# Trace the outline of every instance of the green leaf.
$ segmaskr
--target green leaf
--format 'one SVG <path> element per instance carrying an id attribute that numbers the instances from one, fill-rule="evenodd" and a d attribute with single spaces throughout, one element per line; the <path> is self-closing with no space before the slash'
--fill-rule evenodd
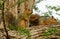
<path id="1" fill-rule="evenodd" d="M 18 27 L 11 25 L 8 26 L 9 29 L 18 31 Z"/>
<path id="2" fill-rule="evenodd" d="M 0 9 L 2 9 L 2 5 L 3 6 L 0 2 Z"/>
<path id="3" fill-rule="evenodd" d="M 19 32 L 22 34 L 26 34 L 27 35 L 27 39 L 30 39 L 31 36 L 29 31 L 25 28 L 19 28 Z"/>
<path id="4" fill-rule="evenodd" d="M 59 31 L 55 28 L 51 28 L 51 29 L 45 31 L 44 34 L 46 36 L 52 35 L 57 32 Z"/>

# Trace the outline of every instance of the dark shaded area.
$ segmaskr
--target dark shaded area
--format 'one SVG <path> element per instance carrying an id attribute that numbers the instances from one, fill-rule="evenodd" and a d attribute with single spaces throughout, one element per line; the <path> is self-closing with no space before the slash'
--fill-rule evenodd
<path id="1" fill-rule="evenodd" d="M 30 26 L 35 26 L 39 25 L 39 15 L 35 14 L 33 14 L 32 16 L 31 14 L 30 21 L 29 19 L 30 25 L 28 26 L 32 27 Z"/>
<path id="2" fill-rule="evenodd" d="M 30 20 L 30 26 L 35 26 L 39 24 L 39 20 L 37 19 L 36 19 L 33 21 Z"/>
<path id="3" fill-rule="evenodd" d="M 57 39 L 57 37 L 52 37 L 54 38 L 50 38 L 53 39 Z"/>

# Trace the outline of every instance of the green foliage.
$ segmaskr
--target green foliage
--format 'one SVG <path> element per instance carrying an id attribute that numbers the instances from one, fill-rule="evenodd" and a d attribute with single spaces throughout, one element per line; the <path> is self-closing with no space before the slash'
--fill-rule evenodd
<path id="1" fill-rule="evenodd" d="M 29 31 L 25 28 L 20 28 L 18 29 L 21 34 L 26 34 L 28 36 L 27 39 L 30 39 L 31 36 Z"/>
<path id="2" fill-rule="evenodd" d="M 44 0 L 37 0 L 39 1 L 35 1 L 34 8 L 34 10 L 38 12 L 39 14 L 40 11 L 38 7 L 37 8 L 37 4 L 41 2 L 42 1 Z"/>
<path id="3" fill-rule="evenodd" d="M 48 30 L 45 30 L 44 35 L 47 36 L 52 35 L 58 32 L 59 31 L 55 28 L 52 28 Z"/>
<path id="4" fill-rule="evenodd" d="M 45 13 L 44 16 L 50 17 L 48 13 Z"/>
<path id="5" fill-rule="evenodd" d="M 37 8 L 35 4 L 34 9 L 37 10 L 38 10 L 38 6 Z"/>
<path id="6" fill-rule="evenodd" d="M 17 26 L 10 25 L 7 27 L 11 30 L 16 30 L 17 31 L 18 30 Z"/>
<path id="7" fill-rule="evenodd" d="M 49 11 L 45 13 L 44 16 L 50 17 L 52 14 L 52 13 L 53 12 Z"/>
<path id="8" fill-rule="evenodd" d="M 54 11 L 59 11 L 60 10 L 60 6 L 55 7 L 57 6 L 45 6 L 48 8 L 56 10 Z"/>
<path id="9" fill-rule="evenodd" d="M 3 7 L 1 0 L 0 2 L 0 10 L 2 9 L 2 5 Z"/>
<path id="10" fill-rule="evenodd" d="M 8 27 L 9 29 L 18 31 L 21 35 L 26 35 L 27 37 L 27 39 L 30 39 L 31 37 L 30 32 L 25 28 L 21 28 L 23 27 L 19 28 L 16 26 L 9 25 Z"/>
<path id="11" fill-rule="evenodd" d="M 60 25 L 60 21 L 59 20 L 58 25 Z"/>
<path id="12" fill-rule="evenodd" d="M 1 1 L 0 2 L 0 11 L 2 9 L 3 5 L 3 3 L 7 0 L 3 0 Z"/>
<path id="13" fill-rule="evenodd" d="M 0 11 L 2 8 L 2 4 L 0 2 Z"/>
<path id="14" fill-rule="evenodd" d="M 35 2 L 37 3 L 36 4 L 41 2 L 42 1 L 44 0 L 39 0 Z"/>
<path id="15" fill-rule="evenodd" d="M 47 9 L 49 10 L 50 9 L 52 13 L 53 10 L 56 11 L 56 14 L 60 16 L 59 12 L 58 14 L 57 12 L 60 11 L 60 6 L 47 6 L 46 4 Z"/>

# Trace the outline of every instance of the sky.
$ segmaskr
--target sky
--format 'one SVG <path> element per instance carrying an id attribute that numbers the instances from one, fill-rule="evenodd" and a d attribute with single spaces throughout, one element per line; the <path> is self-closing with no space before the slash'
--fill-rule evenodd
<path id="1" fill-rule="evenodd" d="M 44 0 L 39 3 L 35 5 L 39 8 L 40 12 L 39 13 L 37 12 L 33 9 L 33 14 L 37 13 L 38 14 L 41 16 L 45 15 L 43 13 L 47 12 L 48 10 L 46 7 L 46 5 L 51 6 L 57 6 L 55 7 L 60 6 L 60 0 Z M 60 20 L 60 16 L 55 13 L 59 13 L 60 15 L 60 11 L 56 12 L 55 10 L 52 10 L 52 14 L 54 17 L 55 18 Z"/>

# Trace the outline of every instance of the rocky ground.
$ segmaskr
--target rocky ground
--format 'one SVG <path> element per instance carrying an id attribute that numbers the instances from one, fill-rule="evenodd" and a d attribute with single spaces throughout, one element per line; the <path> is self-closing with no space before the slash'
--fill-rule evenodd
<path id="1" fill-rule="evenodd" d="M 29 30 L 30 30 L 31 35 L 31 39 L 55 39 L 60 39 L 60 29 L 60 25 L 55 25 L 51 26 L 53 25 L 48 26 L 38 25 L 39 26 L 35 26 L 27 28 Z M 11 30 L 8 29 L 8 31 L 10 39 L 26 39 L 27 36 L 25 35 L 21 35 L 17 32 L 19 31 Z M 47 38 L 47 36 L 44 36 L 44 31 L 50 29 L 51 28 L 54 27 L 58 29 L 59 31 L 57 34 L 55 34 L 48 36 L 49 37 Z M 3 27 L 0 27 L 0 39 L 6 39 L 6 35 L 4 30 Z"/>

